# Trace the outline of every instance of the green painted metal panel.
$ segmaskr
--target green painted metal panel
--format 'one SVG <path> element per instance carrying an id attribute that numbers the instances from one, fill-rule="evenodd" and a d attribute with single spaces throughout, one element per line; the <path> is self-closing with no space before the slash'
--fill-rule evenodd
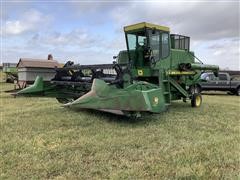
<path id="1" fill-rule="evenodd" d="M 100 109 L 110 110 L 133 111 L 139 111 L 160 112 L 165 110 L 165 102 L 161 88 L 152 89 L 143 91 L 142 90 L 134 89 L 131 87 L 124 89 L 119 89 L 112 87 L 108 85 L 103 81 L 96 78 L 93 83 L 91 91 L 78 99 L 65 105 L 74 108 Z M 137 87 L 137 83 L 133 86 Z M 140 84 L 143 85 L 145 84 Z"/>

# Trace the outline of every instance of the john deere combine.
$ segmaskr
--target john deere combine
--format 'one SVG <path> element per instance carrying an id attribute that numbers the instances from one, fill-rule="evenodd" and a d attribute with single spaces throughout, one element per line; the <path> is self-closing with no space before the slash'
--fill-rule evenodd
<path id="1" fill-rule="evenodd" d="M 32 96 L 40 96 L 55 97 L 60 103 L 64 103 L 64 106 L 68 107 L 100 110 L 118 114 L 127 115 L 138 114 L 142 112 L 149 112 L 158 113 L 166 110 L 173 100 L 177 100 L 181 99 L 185 101 L 190 98 L 192 107 L 200 107 L 202 99 L 198 86 L 196 86 L 203 71 L 212 71 L 217 74 L 219 67 L 212 65 L 205 65 L 200 62 L 195 62 L 197 59 L 192 51 L 189 51 L 190 43 L 190 38 L 182 35 L 170 34 L 170 28 L 144 22 L 124 27 L 127 47 L 127 51 L 121 51 L 113 64 L 85 65 L 74 65 L 73 62 L 67 62 L 63 68 L 56 69 L 56 76 L 48 83 L 43 83 L 42 77 L 38 77 L 33 85 L 18 92 L 17 95 Z"/>

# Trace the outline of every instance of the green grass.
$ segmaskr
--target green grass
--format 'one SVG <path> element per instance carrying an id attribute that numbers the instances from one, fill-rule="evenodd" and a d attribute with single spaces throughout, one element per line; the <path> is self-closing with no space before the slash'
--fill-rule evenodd
<path id="1" fill-rule="evenodd" d="M 6 75 L 1 69 L 0 71 L 0 83 L 5 82 L 6 82 Z"/>
<path id="2" fill-rule="evenodd" d="M 90 111 L 74 111 L 61 107 L 56 100 L 47 98 L 14 98 L 2 91 L 1 96 L 1 122 L 0 131 L 1 135 L 0 152 L 0 179 L 94 179 L 212 179 L 239 179 L 240 159 L 239 115 L 240 111 L 240 97 L 224 95 L 203 95 L 203 105 L 199 108 L 191 108 L 190 103 L 174 102 L 167 112 L 153 115 L 145 115 L 141 119 L 135 120 L 100 112 Z M 1 91 L 14 87 L 1 83 Z"/>

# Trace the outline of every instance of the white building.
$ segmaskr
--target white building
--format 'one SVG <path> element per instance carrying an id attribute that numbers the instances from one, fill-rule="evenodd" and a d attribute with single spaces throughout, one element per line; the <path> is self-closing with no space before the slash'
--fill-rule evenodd
<path id="1" fill-rule="evenodd" d="M 56 68 L 60 67 L 60 65 L 57 61 L 53 60 L 30 59 L 26 58 L 21 58 L 18 63 L 17 65 L 18 75 L 18 84 L 20 88 L 22 88 L 26 86 L 28 84 L 30 84 L 34 82 L 37 76 L 42 76 L 44 81 L 49 81 L 54 77 L 56 72 L 55 69 Z"/>

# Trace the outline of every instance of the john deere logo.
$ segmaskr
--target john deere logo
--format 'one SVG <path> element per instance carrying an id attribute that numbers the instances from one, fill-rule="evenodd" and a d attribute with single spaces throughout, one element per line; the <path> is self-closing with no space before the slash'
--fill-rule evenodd
<path id="1" fill-rule="evenodd" d="M 160 102 L 159 101 L 158 97 L 154 97 L 153 102 L 154 105 L 156 105 Z"/>
<path id="2" fill-rule="evenodd" d="M 143 70 L 138 70 L 138 74 L 139 76 L 143 76 Z"/>

